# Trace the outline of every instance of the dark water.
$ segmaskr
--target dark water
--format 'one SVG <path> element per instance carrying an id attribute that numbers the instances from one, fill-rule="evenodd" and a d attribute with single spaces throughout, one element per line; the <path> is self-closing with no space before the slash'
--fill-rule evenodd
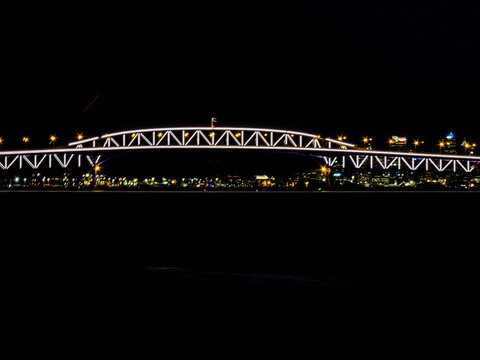
<path id="1" fill-rule="evenodd" d="M 462 322 L 472 319 L 478 288 L 478 213 L 480 193 L 132 193 L 80 192 L 1 192 L 0 199 L 2 232 L 1 236 L 3 319 L 11 334 L 39 334 L 76 342 L 80 333 L 100 340 L 112 334 L 127 338 L 132 334 L 148 337 L 163 329 L 181 329 L 182 333 L 203 334 L 207 323 L 222 333 L 247 326 L 252 332 L 267 327 L 288 332 L 314 327 L 315 331 L 329 333 L 347 330 L 361 333 L 367 325 L 379 329 L 397 328 L 405 324 L 411 333 L 439 326 L 447 321 Z"/>

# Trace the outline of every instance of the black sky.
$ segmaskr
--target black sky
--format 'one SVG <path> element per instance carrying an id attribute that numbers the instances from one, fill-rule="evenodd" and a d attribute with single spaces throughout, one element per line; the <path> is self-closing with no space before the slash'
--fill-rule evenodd
<path id="1" fill-rule="evenodd" d="M 78 132 L 95 135 L 116 130 L 163 126 L 208 125 L 211 116 L 216 116 L 222 125 L 261 126 L 310 131 L 329 136 L 345 133 L 355 140 L 366 134 L 384 139 L 394 132 L 401 135 L 436 139 L 450 131 L 477 141 L 480 137 L 480 70 L 480 6 L 473 1 L 439 1 L 292 1 L 287 4 L 276 2 L 175 2 L 155 1 L 63 2 L 59 5 L 42 2 L 4 2 L 0 5 L 1 79 L 0 136 L 18 139 L 24 132 L 40 139 L 54 133 L 68 141 Z M 83 110 L 97 94 L 99 99 L 82 115 Z"/>

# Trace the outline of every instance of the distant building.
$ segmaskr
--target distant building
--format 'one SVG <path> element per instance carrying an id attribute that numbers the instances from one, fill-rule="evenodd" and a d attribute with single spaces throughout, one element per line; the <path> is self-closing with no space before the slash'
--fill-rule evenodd
<path id="1" fill-rule="evenodd" d="M 455 135 L 451 131 L 445 138 L 441 140 L 441 144 L 443 144 L 443 153 L 448 154 L 457 154 L 457 144 Z"/>
<path id="2" fill-rule="evenodd" d="M 464 149 L 464 153 L 467 155 L 475 155 L 476 143 L 471 143 L 464 139 L 465 140 L 461 143 L 461 147 Z"/>
<path id="3" fill-rule="evenodd" d="M 407 147 L 407 138 L 394 135 L 389 139 L 389 144 L 391 149 L 397 151 L 406 151 Z"/>

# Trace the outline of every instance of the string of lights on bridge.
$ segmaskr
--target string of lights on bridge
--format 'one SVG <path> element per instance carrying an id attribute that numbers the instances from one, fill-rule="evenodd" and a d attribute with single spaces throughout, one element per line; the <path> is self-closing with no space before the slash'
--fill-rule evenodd
<path id="1" fill-rule="evenodd" d="M 405 137 L 391 136 L 385 143 L 392 147 L 398 147 L 404 146 L 406 150 L 407 140 Z M 465 154 L 469 153 L 473 154 L 476 150 L 477 144 L 476 142 L 471 142 L 464 140 L 461 144 Z M 440 152 L 451 144 L 454 135 L 451 133 L 436 144 Z M 372 149 L 373 138 L 368 136 L 361 137 L 361 143 L 363 143 L 364 148 Z M 424 140 L 415 139 L 412 143 L 415 153 L 419 147 L 425 145 Z M 49 145 L 53 146 L 57 143 L 58 137 L 55 135 L 49 135 L 47 139 Z M 25 145 L 31 143 L 32 138 L 29 136 L 21 136 L 21 142 Z M 4 138 L 0 136 L 0 150 L 7 144 Z M 75 137 L 78 142 L 84 139 L 84 135 L 81 133 L 77 133 Z M 346 141 L 348 138 L 344 135 L 337 135 L 337 141 Z M 187 131 L 184 136 L 188 137 L 190 135 Z M 132 132 L 131 137 L 133 138 L 136 134 Z M 161 136 L 160 132 L 158 136 Z M 213 131 L 210 135 L 212 136 Z"/>
<path id="2" fill-rule="evenodd" d="M 87 165 L 94 167 L 106 160 L 105 156 L 114 152 L 164 150 L 168 149 L 213 150 L 241 150 L 305 152 L 322 160 L 328 167 L 339 166 L 345 169 L 348 165 L 358 169 L 363 167 L 387 169 L 395 168 L 399 170 L 404 168 L 414 171 L 423 169 L 427 171 L 435 169 L 441 173 L 446 170 L 472 172 L 479 167 L 480 157 L 472 154 L 476 144 L 462 143 L 465 149 L 465 155 L 459 155 L 452 147 L 457 144 L 453 133 L 447 134 L 444 155 L 441 151 L 444 146 L 440 145 L 440 154 L 416 152 L 406 149 L 407 138 L 394 136 L 389 139 L 390 150 L 372 150 L 372 139 L 368 137 L 363 138 L 363 148 L 346 141 L 347 137 L 343 135 L 333 138 L 324 138 L 320 135 L 290 130 L 238 127 L 215 127 L 212 122 L 211 127 L 169 127 L 127 130 L 106 134 L 85 139 L 82 134 L 77 134 L 77 139 L 66 146 L 55 147 L 58 137 L 52 134 L 49 138 L 50 148 L 0 150 L 0 170 L 9 170 L 14 165 L 20 169 L 26 166 L 36 170 L 41 166 L 81 167 Z M 30 137 L 24 136 L 21 141 L 26 145 L 31 142 Z M 415 150 L 422 142 L 414 141 Z"/>

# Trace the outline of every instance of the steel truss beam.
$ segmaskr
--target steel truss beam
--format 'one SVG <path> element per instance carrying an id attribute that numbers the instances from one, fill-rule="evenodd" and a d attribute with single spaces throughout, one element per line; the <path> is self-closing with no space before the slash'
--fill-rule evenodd
<path id="1" fill-rule="evenodd" d="M 321 154 L 328 166 L 340 165 L 343 167 L 352 166 L 357 169 L 369 167 L 371 169 L 378 168 L 386 170 L 391 168 L 406 169 L 413 171 L 420 170 L 471 172 L 480 165 L 480 156 L 470 156 L 442 154 L 413 153 L 369 150 L 356 148 L 353 144 L 296 131 L 255 128 L 237 128 L 185 127 L 181 128 L 161 128 L 121 131 L 70 143 L 66 148 L 7 151 L 0 151 L 0 170 L 8 170 L 14 166 L 22 167 L 27 166 L 35 170 L 42 166 L 59 166 L 63 168 L 86 165 L 94 166 L 100 162 L 100 157 L 109 152 L 118 151 L 173 149 L 244 149 L 307 152 L 314 154 Z"/>
<path id="2" fill-rule="evenodd" d="M 69 146 L 74 146 L 78 148 L 96 148 L 129 147 L 150 146 L 154 147 L 167 146 L 223 146 L 256 147 L 264 146 L 273 147 L 313 148 L 313 149 L 338 147 L 346 149 L 354 148 L 354 144 L 339 141 L 328 138 L 324 139 L 317 135 L 294 131 L 253 128 L 225 128 L 191 127 L 189 128 L 165 128 L 133 130 L 107 134 L 101 136 L 70 143 Z"/>
<path id="3" fill-rule="evenodd" d="M 101 155 L 95 155 L 73 154 L 63 152 L 65 153 L 54 153 L 46 154 L 42 153 L 38 154 L 29 154 L 7 155 L 0 155 L 0 170 L 9 170 L 14 165 L 18 165 L 19 170 L 27 166 L 33 169 L 37 169 L 42 165 L 48 165 L 48 168 L 52 168 L 55 165 L 59 165 L 63 168 L 66 168 L 74 166 L 81 167 L 84 159 L 86 159 L 88 164 L 93 167 L 100 162 Z"/>
<path id="4" fill-rule="evenodd" d="M 376 155 L 358 155 L 354 155 L 330 157 L 325 156 L 323 157 L 327 165 L 331 167 L 337 165 L 341 166 L 345 168 L 347 163 L 351 164 L 355 169 L 368 168 L 371 170 L 378 168 L 386 170 L 391 168 L 404 169 L 415 171 L 421 169 L 427 171 L 432 170 L 440 172 L 450 170 L 455 172 L 459 170 L 465 172 L 472 172 L 480 164 L 480 160 L 471 158 L 460 159 L 428 158 L 422 158 L 407 156 L 386 156 L 380 157 Z"/>

